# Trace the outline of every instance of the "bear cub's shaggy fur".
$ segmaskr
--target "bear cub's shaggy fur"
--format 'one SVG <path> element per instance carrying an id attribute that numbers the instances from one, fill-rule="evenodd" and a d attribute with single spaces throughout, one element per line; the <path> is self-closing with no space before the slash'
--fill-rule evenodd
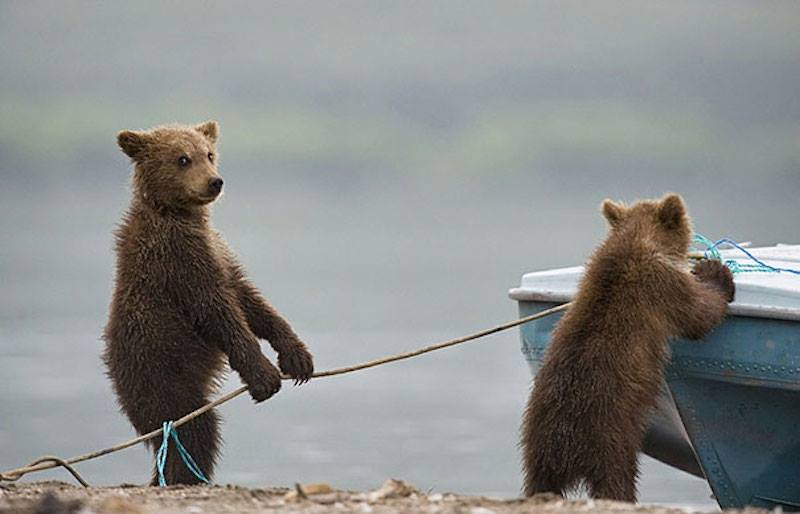
<path id="1" fill-rule="evenodd" d="M 117 261 L 115 287 L 104 337 L 106 344 L 104 359 L 120 406 L 140 435 L 161 427 L 163 421 L 176 419 L 207 403 L 222 375 L 226 359 L 232 369 L 238 372 L 255 402 L 265 401 L 281 388 L 280 372 L 261 352 L 259 338 L 267 340 L 278 354 L 278 368 L 299 382 L 307 381 L 313 373 L 313 358 L 286 321 L 268 303 L 246 277 L 242 267 L 209 221 L 209 206 L 221 193 L 223 183 L 217 168 L 218 123 L 211 121 L 195 127 L 177 125 L 158 127 L 145 132 L 122 131 L 118 135 L 118 145 L 133 162 L 133 198 L 116 234 Z M 179 427 L 181 441 L 207 477 L 211 477 L 220 446 L 219 417 L 212 410 Z M 167 484 L 191 484 L 199 481 L 182 463 L 171 440 L 165 472 Z M 154 451 L 159 444 L 151 440 Z"/>
<path id="2" fill-rule="evenodd" d="M 655 405 L 663 379 L 663 369 L 669 358 L 668 340 L 673 337 L 701 339 L 722 321 L 735 292 L 732 274 L 720 261 L 699 261 L 690 275 L 687 264 L 691 229 L 682 199 L 673 193 L 658 201 L 642 201 L 628 207 L 605 200 L 601 209 L 610 226 L 610 234 L 590 260 L 572 306 L 557 325 L 543 365 L 536 378 L 524 416 L 521 441 L 525 496 L 543 492 L 561 494 L 585 482 L 592 497 L 635 502 L 638 467 L 637 458 L 650 410 Z"/>

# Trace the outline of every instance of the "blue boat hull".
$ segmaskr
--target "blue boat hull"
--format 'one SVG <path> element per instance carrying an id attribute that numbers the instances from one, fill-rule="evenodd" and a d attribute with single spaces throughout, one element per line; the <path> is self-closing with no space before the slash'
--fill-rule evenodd
<path id="1" fill-rule="evenodd" d="M 688 452 L 691 448 L 721 508 L 739 508 L 749 505 L 770 508 L 780 506 L 785 510 L 800 510 L 800 323 L 796 321 L 732 315 L 703 342 L 679 340 L 672 343 L 672 359 L 665 376 L 669 391 L 662 400 L 668 403 L 654 418 L 656 423 L 648 437 L 658 437 L 659 429 L 676 442 L 667 444 L 669 456 L 648 453 L 661 460 L 690 472 L 694 469 Z M 541 364 L 554 327 L 561 315 L 555 315 L 525 324 L 521 328 L 523 353 L 534 370 Z M 520 301 L 520 315 L 525 316 L 555 306 L 552 302 Z M 681 433 L 669 426 L 673 404 L 677 408 L 683 428 L 692 444 L 681 448 Z"/>

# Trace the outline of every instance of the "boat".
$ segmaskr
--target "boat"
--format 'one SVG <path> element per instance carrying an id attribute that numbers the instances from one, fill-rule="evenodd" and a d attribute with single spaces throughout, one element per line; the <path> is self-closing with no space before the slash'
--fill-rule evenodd
<path id="1" fill-rule="evenodd" d="M 665 371 L 665 385 L 643 443 L 645 453 L 669 465 L 707 480 L 721 508 L 761 507 L 768 509 L 779 507 L 786 511 L 800 511 L 800 273 L 800 245 L 778 245 L 744 250 L 739 246 L 714 253 L 735 271 L 736 299 L 730 304 L 727 319 L 702 341 L 674 340 L 671 344 L 671 359 Z M 584 267 L 569 267 L 524 274 L 520 286 L 509 290 L 509 296 L 518 302 L 520 316 L 527 316 L 573 300 Z M 522 352 L 535 376 L 542 363 L 553 329 L 561 313 L 521 325 Z"/>

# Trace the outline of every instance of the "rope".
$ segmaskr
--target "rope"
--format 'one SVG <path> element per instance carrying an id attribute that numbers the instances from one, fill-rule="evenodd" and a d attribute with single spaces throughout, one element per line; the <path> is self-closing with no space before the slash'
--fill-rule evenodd
<path id="1" fill-rule="evenodd" d="M 722 261 L 733 273 L 760 272 L 771 273 L 777 273 L 782 272 L 800 275 L 800 270 L 776 267 L 767 264 L 756 257 L 750 252 L 734 240 L 727 238 L 723 238 L 713 242 L 700 234 L 695 234 L 693 240 L 696 243 L 700 243 L 706 247 L 704 254 L 706 258 L 711 258 Z M 723 259 L 717 249 L 723 245 L 729 246 L 738 250 L 745 254 L 754 263 L 740 263 L 734 259 Z"/>
<path id="2" fill-rule="evenodd" d="M 164 473 L 168 450 L 168 442 L 171 435 L 179 454 L 185 465 L 198 479 L 207 484 L 209 481 L 189 453 L 182 444 L 174 427 L 173 421 L 168 421 L 163 423 L 162 429 L 163 435 L 162 443 L 156 455 L 156 464 L 158 475 L 158 480 L 159 486 L 163 487 L 167 485 Z"/>
<path id="3" fill-rule="evenodd" d="M 70 463 L 56 456 L 44 456 L 28 464 L 26 467 L 31 467 L 46 462 L 50 462 L 54 465 L 48 467 L 63 467 L 72 474 L 75 479 L 84 487 L 89 487 L 89 485 L 75 469 L 70 464 Z M 0 474 L 0 481 L 15 481 L 20 479 L 25 473 L 18 473 L 15 471 Z M 46 470 L 50 468 L 42 468 Z"/>
<path id="4" fill-rule="evenodd" d="M 14 481 L 29 473 L 38 472 L 64 466 L 83 486 L 88 487 L 88 483 L 70 466 L 74 464 L 93 459 L 122 450 L 162 435 L 166 443 L 171 432 L 179 446 L 175 429 L 208 411 L 233 399 L 246 391 L 248 387 L 242 386 L 195 410 L 178 419 L 150 432 L 113 446 L 64 460 L 57 457 L 43 457 L 23 467 L 0 473 L 0 481 Z M 471 334 L 410 351 L 346 367 L 338 368 L 313 374 L 311 378 L 321 378 L 346 374 L 390 363 L 408 359 L 427 353 L 457 345 L 484 337 L 566 310 L 572 303 L 566 303 L 522 318 Z M 282 380 L 294 380 L 290 376 L 282 375 Z"/>

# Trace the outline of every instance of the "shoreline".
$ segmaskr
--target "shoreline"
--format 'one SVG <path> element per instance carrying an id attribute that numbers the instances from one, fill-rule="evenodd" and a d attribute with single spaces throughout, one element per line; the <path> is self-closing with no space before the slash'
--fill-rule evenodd
<path id="1" fill-rule="evenodd" d="M 693 509 L 624 503 L 601 500 L 567 500 L 551 495 L 541 495 L 526 499 L 502 499 L 446 493 L 427 494 L 400 480 L 387 480 L 380 488 L 365 492 L 337 490 L 326 484 L 296 485 L 294 489 L 283 487 L 250 488 L 233 485 L 151 487 L 125 484 L 118 486 L 84 488 L 79 486 L 55 481 L 24 483 L 0 484 L 0 514 L 14 513 L 27 514 L 209 514 L 239 512 L 258 513 L 307 513 L 326 512 L 372 514 L 404 512 L 488 514 L 549 513 L 585 512 L 600 513 L 632 512 L 654 514 L 684 514 L 702 512 Z M 745 512 L 767 512 L 762 510 L 749 509 Z"/>

